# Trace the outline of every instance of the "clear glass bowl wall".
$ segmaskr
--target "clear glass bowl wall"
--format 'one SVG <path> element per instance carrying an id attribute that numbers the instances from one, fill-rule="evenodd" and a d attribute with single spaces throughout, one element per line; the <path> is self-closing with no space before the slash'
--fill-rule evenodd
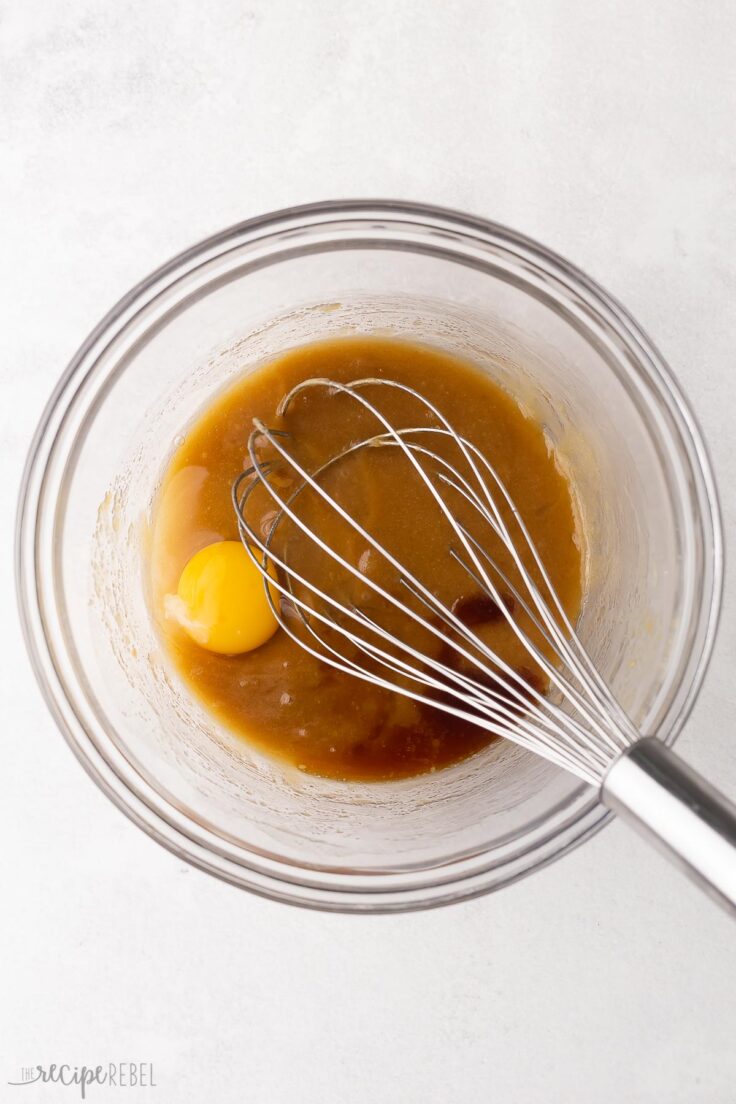
<path id="1" fill-rule="evenodd" d="M 476 361 L 541 422 L 574 486 L 586 547 L 586 600 L 579 627 L 581 639 L 640 729 L 673 740 L 697 689 L 713 635 L 720 592 L 720 541 L 713 482 L 697 427 L 657 353 L 626 313 L 580 273 L 533 243 L 497 226 L 443 211 L 399 204 L 320 204 L 255 220 L 207 241 L 158 271 L 117 306 L 80 351 L 49 405 L 30 456 L 19 517 L 20 596 L 27 636 L 37 673 L 60 726 L 93 777 L 150 834 L 188 860 L 226 879 L 279 899 L 327 908 L 368 911 L 424 907 L 498 888 L 568 850 L 606 819 L 592 790 L 526 752 L 501 744 L 434 776 L 364 786 L 318 779 L 264 758 L 212 720 L 171 669 L 148 614 L 145 586 L 151 504 L 177 437 L 214 393 L 289 347 L 340 335 L 376 333 L 432 344 Z"/>

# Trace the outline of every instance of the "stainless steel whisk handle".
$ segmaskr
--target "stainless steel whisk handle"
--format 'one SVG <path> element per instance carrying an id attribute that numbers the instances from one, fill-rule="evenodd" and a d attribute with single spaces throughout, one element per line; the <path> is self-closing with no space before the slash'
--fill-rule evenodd
<path id="1" fill-rule="evenodd" d="M 736 916 L 736 806 L 656 738 L 646 737 L 634 744 L 608 770 L 601 787 L 601 801 L 645 836 L 715 900 Z"/>

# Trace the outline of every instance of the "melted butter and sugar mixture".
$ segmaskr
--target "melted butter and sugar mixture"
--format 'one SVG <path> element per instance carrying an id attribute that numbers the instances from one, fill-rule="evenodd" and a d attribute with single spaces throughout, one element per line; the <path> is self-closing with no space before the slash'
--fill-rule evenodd
<path id="1" fill-rule="evenodd" d="M 310 387 L 296 397 L 283 417 L 276 416 L 280 401 L 297 383 L 318 376 L 344 383 L 373 377 L 396 381 L 418 390 L 491 462 L 515 502 L 569 618 L 574 623 L 581 604 L 581 553 L 570 490 L 538 423 L 524 416 L 513 399 L 475 366 L 435 350 L 393 340 L 350 338 L 298 348 L 245 376 L 212 403 L 190 427 L 168 466 L 154 512 L 151 569 L 153 608 L 167 648 L 180 675 L 212 714 L 255 746 L 309 772 L 346 780 L 387 780 L 431 771 L 457 761 L 485 747 L 494 737 L 477 725 L 343 673 L 300 647 L 273 619 L 260 575 L 240 542 L 231 493 L 234 481 L 250 464 L 247 445 L 254 417 L 289 434 L 289 450 L 308 471 L 383 428 L 350 396 Z M 366 448 L 330 468 L 320 484 L 533 689 L 545 693 L 547 682 L 501 611 L 449 552 L 458 542 L 426 488 L 397 448 Z M 273 533 L 273 551 L 348 608 L 354 605 L 422 653 L 479 678 L 472 662 L 375 594 L 371 580 L 428 619 L 427 609 L 403 587 L 395 568 L 311 490 L 298 496 L 298 516 L 357 568 L 357 578 L 333 562 L 294 523 L 282 522 Z M 508 551 L 459 496 L 452 510 L 513 581 L 515 570 Z M 417 425 L 417 401 L 395 389 L 376 387 L 366 393 L 398 429 Z M 261 486 L 248 499 L 248 521 L 266 537 L 277 506 Z M 286 499 L 302 481 L 287 464 L 274 469 L 273 486 Z M 521 629 L 540 644 L 525 612 L 509 592 L 502 599 Z M 348 659 L 360 657 L 356 648 L 332 629 L 321 634 Z M 432 448 L 448 459 L 458 456 L 452 444 L 437 437 Z M 258 459 L 275 461 L 274 448 L 261 441 Z M 299 633 L 295 609 L 285 606 L 285 616 Z M 518 546 L 527 567 L 532 568 L 528 551 Z"/>

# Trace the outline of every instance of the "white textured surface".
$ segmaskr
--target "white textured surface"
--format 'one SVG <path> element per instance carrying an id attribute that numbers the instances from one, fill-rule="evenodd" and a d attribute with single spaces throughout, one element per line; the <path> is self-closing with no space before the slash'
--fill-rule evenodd
<path id="1" fill-rule="evenodd" d="M 0 7 L 0 239 L 3 516 L 1 673 L 4 716 L 0 1028 L 0 1100 L 76 1100 L 76 1089 L 5 1086 L 26 1064 L 153 1060 L 158 1087 L 147 1096 L 168 1102 L 348 1102 L 563 1104 L 732 1104 L 736 1090 L 736 927 L 618 824 L 560 863 L 501 894 L 449 910 L 396 918 L 344 918 L 305 913 L 252 898 L 186 867 L 141 834 L 89 783 L 45 712 L 24 657 L 13 607 L 10 526 L 23 455 L 43 402 L 77 344 L 120 294 L 169 255 L 229 223 L 269 209 L 322 197 L 384 195 L 423 199 L 468 209 L 524 230 L 576 262 L 622 299 L 660 345 L 688 391 L 711 445 L 722 496 L 727 540 L 736 537 L 733 352 L 736 329 L 736 14 L 728 1 L 420 3 L 154 0 L 150 3 L 10 0 Z M 679 750 L 735 794 L 736 588 L 729 583 L 714 663 Z M 92 1089 L 90 1100 L 117 1099 L 121 1091 Z"/>

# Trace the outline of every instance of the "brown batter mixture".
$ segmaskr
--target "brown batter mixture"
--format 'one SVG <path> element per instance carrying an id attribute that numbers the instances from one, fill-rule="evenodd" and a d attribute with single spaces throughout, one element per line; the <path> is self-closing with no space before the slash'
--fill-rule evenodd
<path id="1" fill-rule="evenodd" d="M 204 411 L 174 455 L 166 473 L 154 517 L 151 571 L 153 606 L 169 652 L 183 678 L 213 714 L 258 747 L 310 772 L 341 779 L 383 780 L 414 775 L 450 764 L 486 746 L 493 737 L 477 726 L 343 674 L 305 652 L 281 630 L 256 650 L 236 657 L 213 654 L 197 646 L 165 613 L 164 596 L 175 592 L 184 565 L 194 553 L 212 542 L 239 538 L 230 492 L 234 479 L 248 465 L 247 442 L 254 415 L 272 427 L 279 424 L 274 413 L 282 396 L 301 380 L 319 375 L 346 382 L 373 376 L 396 380 L 419 389 L 493 464 L 518 506 L 569 617 L 575 622 L 581 602 L 581 557 L 569 488 L 545 442 L 541 426 L 524 416 L 513 400 L 472 365 L 431 349 L 391 340 L 352 338 L 299 348 L 245 377 Z M 409 477 L 393 450 L 374 449 L 363 453 L 334 476 L 330 489 L 359 514 L 363 524 L 411 566 L 449 606 L 532 685 L 545 690 L 543 679 L 502 615 L 447 553 L 453 538 L 424 489 Z M 285 420 L 302 458 L 312 467 L 377 428 L 351 399 L 311 390 L 294 403 Z M 368 575 L 390 587 L 396 583 L 366 543 L 305 500 L 304 511 Z M 349 597 L 369 604 L 372 594 L 343 579 L 304 541 L 296 551 L 300 568 L 318 574 L 332 592 L 349 586 Z M 382 387 L 381 405 L 396 425 L 415 425 L 417 406 Z M 430 654 L 447 659 L 436 639 L 405 621 L 394 626 Z M 254 499 L 254 508 L 265 513 L 274 509 L 264 496 Z M 511 570 L 506 550 L 491 548 L 503 568 Z M 522 610 L 514 610 L 520 626 L 530 631 Z"/>

